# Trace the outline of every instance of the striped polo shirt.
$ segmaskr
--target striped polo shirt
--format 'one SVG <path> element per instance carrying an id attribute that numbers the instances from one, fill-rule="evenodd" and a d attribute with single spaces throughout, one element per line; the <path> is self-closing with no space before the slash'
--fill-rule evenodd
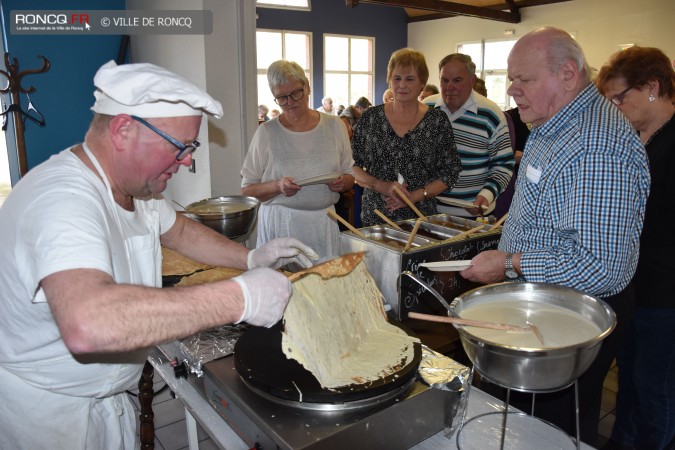
<path id="1" fill-rule="evenodd" d="M 511 178 L 515 162 L 511 146 L 508 127 L 504 114 L 495 103 L 479 94 L 472 92 L 469 98 L 461 108 L 454 113 L 450 112 L 442 98 L 439 98 L 435 105 L 447 114 L 452 124 L 456 145 L 462 164 L 462 170 L 458 180 L 451 190 L 445 191 L 439 197 L 449 197 L 470 202 L 474 201 L 479 194 L 484 196 L 491 204 L 491 210 L 494 206 L 494 201 L 507 186 Z M 439 203 L 439 211 L 455 215 L 469 216 L 468 212 L 461 208 L 447 208 Z"/>

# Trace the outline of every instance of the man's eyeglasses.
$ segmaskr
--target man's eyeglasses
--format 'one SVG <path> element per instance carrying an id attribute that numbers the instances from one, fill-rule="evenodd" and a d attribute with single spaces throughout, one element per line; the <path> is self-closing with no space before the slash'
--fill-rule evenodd
<path id="1" fill-rule="evenodd" d="M 137 121 L 147 127 L 154 132 L 172 144 L 180 150 L 176 158 L 177 161 L 181 161 L 191 154 L 200 146 L 200 142 L 197 140 L 193 141 L 192 144 L 187 145 L 170 136 L 157 128 L 145 120 L 136 116 L 131 115 L 131 118 Z"/>
<path id="2" fill-rule="evenodd" d="M 610 98 L 610 100 L 613 104 L 617 106 L 621 106 L 623 104 L 626 93 L 632 89 L 633 89 L 633 85 L 624 90 L 618 94 Z"/>
<path id="3" fill-rule="evenodd" d="M 304 93 L 304 87 L 294 91 L 287 95 L 278 96 L 274 98 L 275 103 L 280 106 L 285 106 L 288 104 L 289 98 L 295 101 L 301 100 L 304 96 L 305 92 Z"/>

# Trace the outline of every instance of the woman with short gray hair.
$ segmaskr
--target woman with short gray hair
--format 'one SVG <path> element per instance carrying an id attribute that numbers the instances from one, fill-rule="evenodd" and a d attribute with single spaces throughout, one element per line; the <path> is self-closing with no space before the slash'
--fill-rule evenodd
<path id="1" fill-rule="evenodd" d="M 334 210 L 334 204 L 339 200 L 339 193 L 351 189 L 354 182 L 350 142 L 344 125 L 338 117 L 321 113 L 309 107 L 310 85 L 303 69 L 295 62 L 280 60 L 271 64 L 268 69 L 268 82 L 275 102 L 282 111 L 278 117 L 260 125 L 255 132 L 242 168 L 242 194 L 255 197 L 261 201 L 258 217 L 257 238 L 258 243 L 263 243 L 278 237 L 298 237 L 317 252 L 323 260 L 339 256 L 339 227 L 326 213 L 326 209 Z"/>

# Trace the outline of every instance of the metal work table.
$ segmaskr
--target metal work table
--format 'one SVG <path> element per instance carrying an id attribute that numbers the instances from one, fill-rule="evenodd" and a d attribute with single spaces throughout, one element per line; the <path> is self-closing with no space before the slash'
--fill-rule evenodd
<path id="1" fill-rule="evenodd" d="M 248 450 L 249 448 L 212 406 L 206 398 L 202 379 L 190 375 L 188 379 L 175 377 L 173 368 L 164 354 L 182 359 L 178 342 L 172 342 L 152 351 L 149 360 L 157 374 L 162 377 L 185 407 L 189 446 L 190 450 L 198 450 L 196 423 L 198 422 L 221 449 L 232 450 Z M 482 414 L 500 411 L 503 405 L 501 401 L 477 388 L 473 387 L 470 393 L 464 430 L 460 430 L 460 447 L 457 446 L 456 434 L 447 439 L 441 431 L 411 448 L 417 450 L 458 449 L 463 450 L 473 449 L 500 448 L 501 424 L 502 414 L 492 414 L 467 422 L 472 418 Z M 508 422 L 509 433 L 506 438 L 504 448 L 513 448 L 538 450 L 542 448 L 575 448 L 575 444 L 566 436 L 561 436 L 561 432 L 539 420 L 521 416 L 509 415 Z M 582 443 L 581 448 L 586 450 L 592 447 Z"/>

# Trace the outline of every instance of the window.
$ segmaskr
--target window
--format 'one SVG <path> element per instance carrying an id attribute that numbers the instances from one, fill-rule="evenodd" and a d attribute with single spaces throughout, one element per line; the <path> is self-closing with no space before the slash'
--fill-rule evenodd
<path id="1" fill-rule="evenodd" d="M 257 59 L 257 73 L 258 105 L 263 104 L 270 109 L 280 109 L 275 103 L 267 79 L 267 69 L 271 63 L 280 59 L 284 59 L 298 63 L 305 71 L 307 77 L 311 85 L 311 33 L 271 30 L 256 30 Z"/>
<path id="2" fill-rule="evenodd" d="M 333 99 L 334 107 L 352 105 L 361 97 L 366 97 L 373 103 L 373 75 L 374 59 L 373 50 L 374 38 L 329 35 L 325 35 L 324 40 L 324 93 Z"/>
<path id="3" fill-rule="evenodd" d="M 464 43 L 457 46 L 457 52 L 470 55 L 476 64 L 476 75 L 485 81 L 488 97 L 493 101 L 503 110 L 509 109 L 515 106 L 512 99 L 508 96 L 506 92 L 509 86 L 507 74 L 507 57 L 516 41 L 516 39 L 510 40 L 486 41 L 477 42 Z"/>
<path id="4" fill-rule="evenodd" d="M 310 1 L 308 0 L 256 0 L 256 6 L 263 7 L 284 9 L 288 9 L 311 10 Z"/>

